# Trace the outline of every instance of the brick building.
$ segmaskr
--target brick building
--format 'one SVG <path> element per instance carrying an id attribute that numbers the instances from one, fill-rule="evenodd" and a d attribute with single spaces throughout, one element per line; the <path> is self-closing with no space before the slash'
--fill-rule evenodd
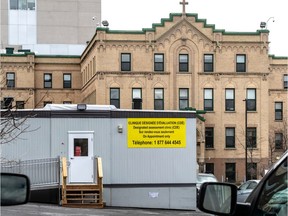
<path id="1" fill-rule="evenodd" d="M 197 131 L 197 158 L 200 172 L 213 172 L 220 181 L 241 182 L 245 177 L 245 146 L 248 145 L 247 152 L 248 178 L 260 178 L 264 171 L 287 148 L 287 98 L 288 80 L 287 57 L 278 57 L 269 54 L 269 31 L 264 29 L 253 32 L 230 32 L 215 29 L 214 25 L 208 25 L 205 20 L 198 18 L 197 14 L 170 14 L 169 18 L 161 20 L 160 24 L 153 24 L 151 28 L 138 31 L 117 31 L 106 28 L 98 28 L 95 34 L 81 56 L 44 56 L 33 53 L 1 54 L 2 89 L 1 94 L 2 106 L 7 107 L 11 101 L 13 106 L 29 108 L 42 107 L 47 103 L 69 103 L 112 104 L 119 108 L 130 109 L 161 110 L 179 110 L 190 107 L 206 111 L 204 115 L 205 121 L 198 120 Z"/>

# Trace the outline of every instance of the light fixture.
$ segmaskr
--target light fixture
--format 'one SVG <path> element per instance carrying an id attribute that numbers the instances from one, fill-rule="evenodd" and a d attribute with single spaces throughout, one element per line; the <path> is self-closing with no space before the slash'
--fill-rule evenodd
<path id="1" fill-rule="evenodd" d="M 262 28 L 262 29 L 266 27 L 266 22 L 261 22 L 260 24 L 260 28 Z"/>
<path id="2" fill-rule="evenodd" d="M 109 22 L 107 20 L 103 20 L 102 23 L 103 26 L 108 27 L 109 26 Z"/>
<path id="3" fill-rule="evenodd" d="M 274 17 L 270 17 L 266 22 L 261 22 L 260 24 L 260 28 L 262 28 L 263 30 L 263 28 L 267 29 L 268 22 L 272 19 L 273 22 L 275 22 L 275 21 Z"/>
<path id="4" fill-rule="evenodd" d="M 77 104 L 77 110 L 80 111 L 85 111 L 87 109 L 87 105 L 85 104 Z"/>

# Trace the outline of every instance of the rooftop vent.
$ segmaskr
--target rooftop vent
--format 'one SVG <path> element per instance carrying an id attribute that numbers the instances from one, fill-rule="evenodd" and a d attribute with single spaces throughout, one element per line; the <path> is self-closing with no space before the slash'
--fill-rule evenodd
<path id="1" fill-rule="evenodd" d="M 10 47 L 6 47 L 6 54 L 13 54 L 14 52 L 14 48 Z"/>

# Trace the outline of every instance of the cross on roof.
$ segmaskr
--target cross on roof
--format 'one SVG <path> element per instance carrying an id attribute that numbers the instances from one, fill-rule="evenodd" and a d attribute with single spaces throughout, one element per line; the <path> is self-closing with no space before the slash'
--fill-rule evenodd
<path id="1" fill-rule="evenodd" d="M 179 3 L 182 5 L 182 14 L 183 14 L 187 13 L 185 11 L 185 6 L 188 5 L 188 1 L 187 3 L 186 0 L 181 0 L 183 1 Z"/>

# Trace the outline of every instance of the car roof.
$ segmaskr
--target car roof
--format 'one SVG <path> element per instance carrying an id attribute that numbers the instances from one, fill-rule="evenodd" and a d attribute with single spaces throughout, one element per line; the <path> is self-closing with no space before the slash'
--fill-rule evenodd
<path id="1" fill-rule="evenodd" d="M 255 182 L 259 183 L 261 181 L 257 179 L 252 179 L 247 181 L 248 182 Z"/>
<path id="2" fill-rule="evenodd" d="M 198 173 L 198 175 L 209 176 L 215 176 L 211 173 Z"/>

